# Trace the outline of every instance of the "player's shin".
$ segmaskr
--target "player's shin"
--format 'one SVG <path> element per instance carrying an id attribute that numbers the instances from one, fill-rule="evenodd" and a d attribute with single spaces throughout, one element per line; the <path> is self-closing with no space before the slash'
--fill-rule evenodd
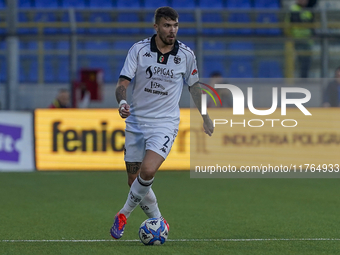
<path id="1" fill-rule="evenodd" d="M 153 177 L 152 179 L 147 181 L 142 179 L 139 174 L 132 184 L 129 193 L 127 200 L 124 206 L 119 212 L 123 214 L 128 218 L 133 210 L 137 207 L 144 198 L 149 191 L 150 191 L 152 183 L 153 183 Z"/>
<path id="2" fill-rule="evenodd" d="M 160 209 L 159 211 L 157 200 L 155 194 L 151 188 L 150 190 L 146 195 L 143 200 L 139 204 L 141 208 L 147 216 L 149 218 L 160 218 L 161 216 Z"/>

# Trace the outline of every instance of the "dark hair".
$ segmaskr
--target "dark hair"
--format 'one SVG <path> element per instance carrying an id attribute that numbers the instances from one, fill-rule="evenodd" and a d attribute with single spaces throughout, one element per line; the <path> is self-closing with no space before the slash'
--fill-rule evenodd
<path id="1" fill-rule="evenodd" d="M 154 17 L 155 21 L 155 22 L 157 25 L 162 17 L 166 19 L 166 20 L 170 20 L 168 19 L 175 21 L 177 20 L 179 16 L 177 12 L 172 8 L 167 6 L 163 7 L 159 7 L 158 9 L 156 9 Z"/>
<path id="2" fill-rule="evenodd" d="M 218 77 L 222 77 L 222 74 L 218 71 L 213 71 L 210 75 L 211 78 Z"/>

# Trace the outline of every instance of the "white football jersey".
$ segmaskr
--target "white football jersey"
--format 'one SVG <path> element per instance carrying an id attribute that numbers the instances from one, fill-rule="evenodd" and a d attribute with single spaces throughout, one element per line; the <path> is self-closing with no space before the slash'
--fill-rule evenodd
<path id="1" fill-rule="evenodd" d="M 131 114 L 126 120 L 126 122 L 136 123 L 139 122 L 153 122 L 164 121 L 179 122 L 179 102 L 183 87 L 183 80 L 190 86 L 199 81 L 196 60 L 195 56 L 192 50 L 182 43 L 176 40 L 174 46 L 173 50 L 163 55 L 158 49 L 155 42 L 155 36 L 136 43 L 131 47 L 126 58 L 123 69 L 120 74 L 120 78 L 124 78 L 130 81 L 135 78 L 132 91 L 132 99 L 130 103 L 130 110 Z"/>

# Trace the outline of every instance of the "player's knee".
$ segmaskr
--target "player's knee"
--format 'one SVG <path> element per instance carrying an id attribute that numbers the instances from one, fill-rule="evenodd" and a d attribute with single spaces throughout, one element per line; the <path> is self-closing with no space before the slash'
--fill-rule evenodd
<path id="1" fill-rule="evenodd" d="M 152 179 L 155 175 L 155 171 L 154 171 L 150 169 L 146 169 L 143 171 L 141 171 L 140 176 L 143 180 L 147 181 Z"/>

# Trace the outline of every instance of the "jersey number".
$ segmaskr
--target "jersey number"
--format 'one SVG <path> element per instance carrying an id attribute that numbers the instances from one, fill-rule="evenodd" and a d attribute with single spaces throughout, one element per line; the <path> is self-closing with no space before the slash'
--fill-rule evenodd
<path id="1" fill-rule="evenodd" d="M 167 139 L 167 140 L 163 145 L 164 147 L 168 148 L 167 144 L 170 140 L 171 139 L 167 136 L 163 137 Z"/>

